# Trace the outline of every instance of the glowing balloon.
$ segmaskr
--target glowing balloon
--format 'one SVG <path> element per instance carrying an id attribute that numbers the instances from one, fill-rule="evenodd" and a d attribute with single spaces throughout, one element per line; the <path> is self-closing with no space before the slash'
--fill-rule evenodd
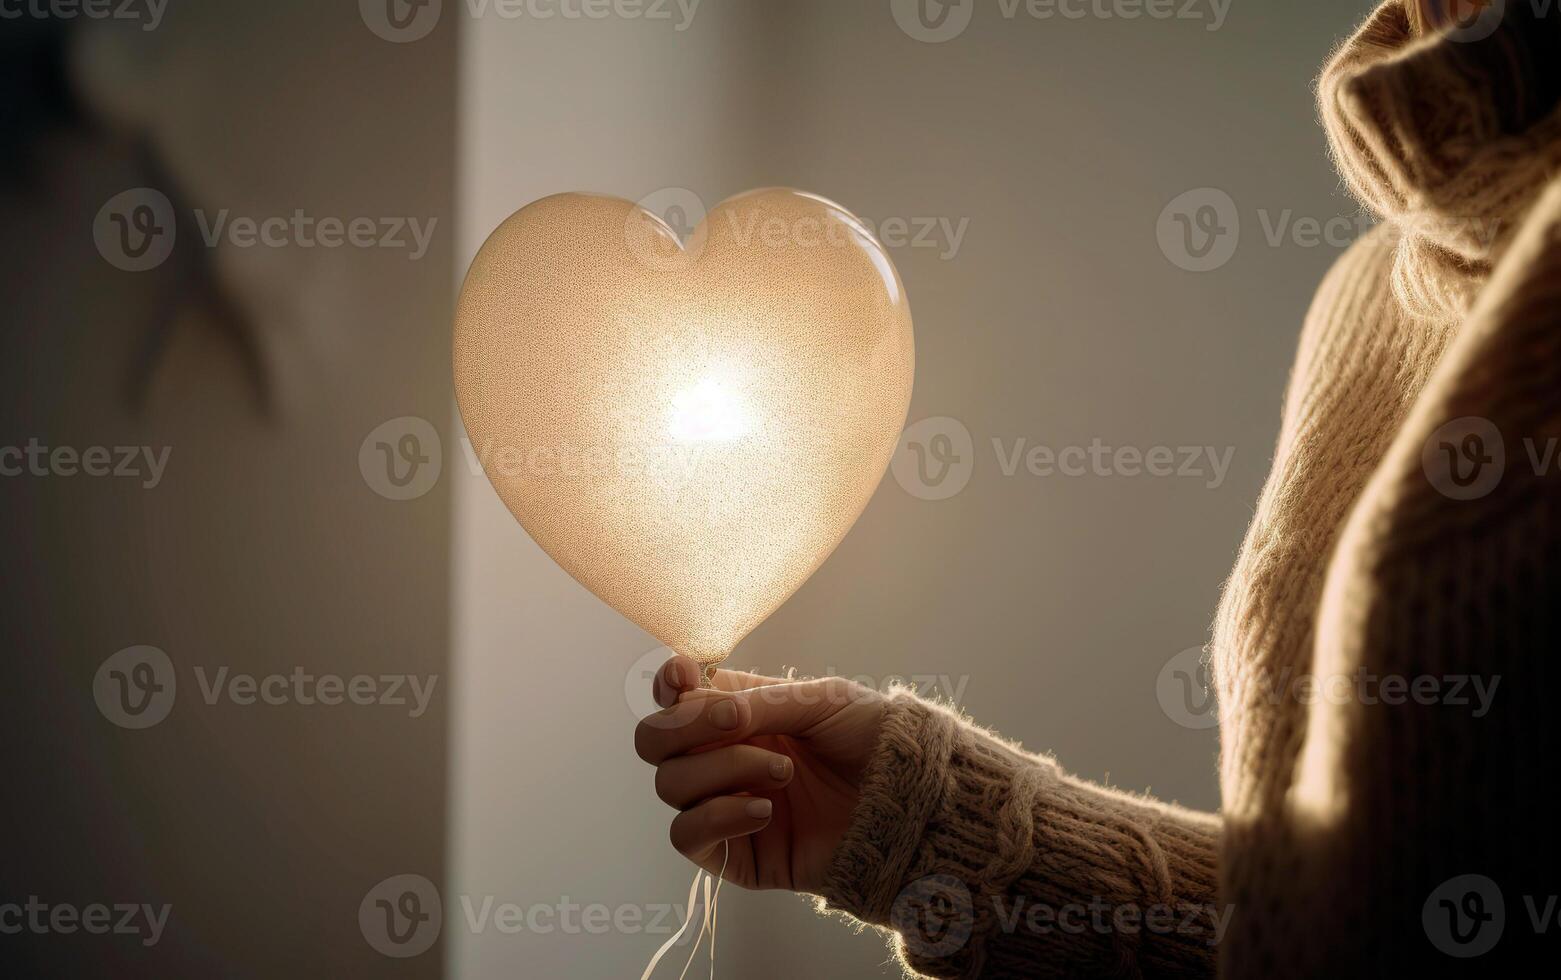
<path id="1" fill-rule="evenodd" d="M 914 349 L 908 302 L 889 257 L 861 221 L 823 197 L 772 188 L 736 196 L 715 207 L 683 246 L 667 224 L 627 200 L 567 193 L 532 202 L 496 228 L 474 259 L 460 294 L 454 330 L 454 387 L 472 446 L 497 492 L 531 537 L 575 579 L 666 645 L 708 667 L 721 661 L 828 557 L 861 512 L 881 478 L 904 423 L 912 386 Z"/>

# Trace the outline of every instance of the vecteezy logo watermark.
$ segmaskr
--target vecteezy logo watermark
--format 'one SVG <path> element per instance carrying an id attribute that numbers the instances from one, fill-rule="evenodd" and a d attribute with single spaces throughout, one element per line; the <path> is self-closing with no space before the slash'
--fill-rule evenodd
<path id="1" fill-rule="evenodd" d="M 788 704 L 809 707 L 836 702 L 844 704 L 868 691 L 886 695 L 895 690 L 908 690 L 922 698 L 956 706 L 962 705 L 971 678 L 969 674 L 931 673 L 913 673 L 876 677 L 864 674 L 846 675 L 829 665 L 821 676 L 810 676 L 789 669 L 777 679 L 780 683 L 755 689 L 749 696 L 755 700 L 775 704 Z M 641 721 L 649 719 L 654 727 L 671 728 L 685 724 L 697 717 L 691 713 L 664 713 L 653 697 L 656 674 L 676 653 L 662 645 L 642 654 L 629 667 L 624 676 L 624 695 L 632 716 Z M 724 663 L 721 669 L 738 669 Z"/>
<path id="2" fill-rule="evenodd" d="M 1425 901 L 1422 911 L 1422 924 L 1428 938 L 1437 949 L 1450 956 L 1461 958 L 1475 957 L 1490 951 L 1500 939 L 1505 926 L 1505 909 L 1502 891 L 1492 879 L 1478 874 L 1465 874 L 1451 878 L 1434 889 Z"/>
<path id="3" fill-rule="evenodd" d="M 624 229 L 625 243 L 638 261 L 655 271 L 671 271 L 684 268 L 702 254 L 708 229 L 703 225 L 708 210 L 702 198 L 691 189 L 680 187 L 666 187 L 655 190 L 639 199 L 626 216 Z"/>
<path id="4" fill-rule="evenodd" d="M 1435 0 L 1429 6 L 1436 11 L 1435 22 L 1442 26 L 1445 36 L 1456 42 L 1469 43 L 1483 40 L 1493 34 L 1501 24 L 1505 15 L 1506 0 Z M 1537 12 L 1543 13 L 1554 0 L 1527 0 Z"/>
<path id="5" fill-rule="evenodd" d="M 165 446 L 155 451 L 151 446 L 92 446 L 81 449 L 67 446 L 47 447 L 34 436 L 23 446 L 0 446 L 0 476 L 69 477 L 78 475 L 139 479 L 144 489 L 153 489 L 161 482 L 172 448 Z"/>
<path id="6" fill-rule="evenodd" d="M 891 0 L 890 5 L 893 19 L 905 33 L 916 40 L 928 43 L 938 43 L 958 37 L 968 26 L 974 11 L 974 0 Z"/>
<path id="7" fill-rule="evenodd" d="M 956 418 L 940 416 L 923 419 L 905 429 L 890 462 L 891 473 L 902 488 L 913 496 L 925 500 L 943 500 L 958 494 L 967 484 L 974 470 L 975 455 L 972 437 L 968 429 Z"/>
<path id="8" fill-rule="evenodd" d="M 1362 667 L 1350 672 L 1315 673 L 1286 667 L 1278 672 L 1259 671 L 1243 686 L 1263 697 L 1270 706 L 1287 702 L 1309 707 L 1316 704 L 1394 707 L 1409 704 L 1467 710 L 1472 718 L 1483 718 L 1491 711 L 1502 675 L 1446 674 L 1380 674 Z M 1159 672 L 1155 692 L 1163 712 L 1174 722 L 1189 729 L 1207 729 L 1218 722 L 1205 650 L 1191 647 L 1173 656 Z"/>
<path id="9" fill-rule="evenodd" d="M 1208 653 L 1205 647 L 1186 648 L 1168 660 L 1157 676 L 1156 696 L 1163 713 L 1181 727 L 1196 730 L 1210 729 L 1218 724 L 1217 706 L 1210 674 Z"/>
<path id="10" fill-rule="evenodd" d="M 1294 208 L 1258 208 L 1254 211 L 1264 244 L 1270 248 L 1294 247 L 1300 249 L 1329 248 L 1342 251 L 1374 231 L 1373 245 L 1392 249 L 1404 238 L 1414 236 L 1434 238 L 1451 235 L 1493 244 L 1504 227 L 1501 220 L 1484 216 L 1466 217 L 1439 215 L 1403 219 L 1381 226 L 1366 211 L 1318 216 L 1297 213 Z M 1219 188 L 1205 187 L 1187 191 L 1170 200 L 1159 215 L 1155 236 L 1162 254 L 1179 269 L 1198 273 L 1214 271 L 1229 263 L 1243 238 L 1242 218 L 1234 198 Z"/>
<path id="11" fill-rule="evenodd" d="M 772 249 L 791 247 L 808 249 L 857 247 L 867 238 L 887 249 L 936 250 L 939 260 L 956 258 L 968 230 L 970 217 L 892 215 L 878 219 L 857 215 L 809 213 L 788 218 L 739 204 L 724 210 L 721 231 L 740 245 Z M 625 240 L 632 254 L 646 266 L 661 271 L 683 268 L 702 254 L 710 229 L 703 224 L 708 211 L 702 198 L 688 188 L 668 187 L 651 192 L 636 202 L 641 210 L 631 210 L 625 219 Z M 646 220 L 647 213 L 658 220 Z"/>
<path id="12" fill-rule="evenodd" d="M 464 460 L 472 476 L 488 475 L 493 478 L 522 476 L 561 482 L 615 480 L 654 483 L 670 488 L 687 485 L 715 454 L 708 445 L 682 443 L 675 439 L 649 444 L 587 444 L 526 442 L 522 444 L 502 444 L 489 439 L 477 444 L 462 435 L 456 459 Z M 369 433 L 359 448 L 359 469 L 365 481 L 376 493 L 396 501 L 421 497 L 433 488 L 442 473 L 441 443 L 436 430 L 425 419 L 409 416 L 386 421 Z"/>
<path id="13" fill-rule="evenodd" d="M 628 668 L 624 677 L 624 695 L 631 714 L 636 719 L 643 719 L 654 715 L 662 709 L 653 696 L 656 674 L 676 653 L 668 647 L 662 646 L 654 648 L 639 656 Z"/>
<path id="14" fill-rule="evenodd" d="M 1501 433 L 1493 423 L 1481 417 L 1467 416 L 1443 424 L 1427 439 L 1422 449 L 1422 467 L 1431 485 L 1442 494 L 1454 500 L 1473 500 L 1487 495 L 1499 484 L 1505 469 L 1505 448 Z"/>
<path id="15" fill-rule="evenodd" d="M 382 954 L 395 958 L 407 958 L 425 953 L 437 940 L 443 925 L 443 908 L 438 890 L 428 878 L 418 874 L 400 874 L 385 879 L 371 888 L 361 901 L 358 912 L 360 931 L 369 945 Z"/>
<path id="16" fill-rule="evenodd" d="M 1101 20 L 1207 20 L 1206 31 L 1216 31 L 1223 25 L 1233 0 L 998 0 L 997 9 L 1004 20 L 1012 21 L 1022 14 L 1035 21 L 1096 19 Z M 926 43 L 939 43 L 958 37 L 968 27 L 974 11 L 974 0 L 890 0 L 891 13 L 898 26 L 910 37 Z"/>
<path id="17" fill-rule="evenodd" d="M 1205 187 L 1186 191 L 1167 203 L 1157 220 L 1156 235 L 1162 253 L 1176 266 L 1190 272 L 1206 272 L 1222 267 L 1234 254 L 1240 239 L 1240 217 L 1234 200 L 1225 192 L 1216 188 Z"/>
<path id="18" fill-rule="evenodd" d="M 145 903 L 94 903 L 83 905 L 44 902 L 37 896 L 29 896 L 25 903 L 10 902 L 0 903 L 0 934 L 15 935 L 26 932 L 38 935 L 70 935 L 79 931 L 94 935 L 118 935 L 141 936 L 141 946 L 152 947 L 158 943 L 166 927 L 172 907 L 168 902 L 158 906 Z"/>
<path id="19" fill-rule="evenodd" d="M 93 238 L 97 249 L 104 259 L 117 268 L 130 272 L 143 272 L 160 266 L 172 253 L 177 236 L 177 222 L 173 206 L 166 194 L 151 188 L 141 187 L 124 191 L 109 199 L 96 214 L 93 226 Z"/>
<path id="20" fill-rule="evenodd" d="M 148 728 L 162 721 L 172 709 L 177 692 L 177 676 L 171 661 L 163 651 L 153 646 L 139 645 L 123 649 L 106 659 L 96 672 L 93 683 L 93 695 L 100 712 L 111 722 L 123 728 L 132 729 Z"/>
<path id="21" fill-rule="evenodd" d="M 538 935 L 673 935 L 691 911 L 687 906 L 667 903 L 609 905 L 598 902 L 578 902 L 565 895 L 557 900 L 524 904 L 489 895 L 462 895 L 457 897 L 461 915 L 450 918 L 451 926 L 477 936 L 492 931 L 505 935 L 528 933 Z M 430 948 L 440 935 L 444 923 L 442 898 L 432 882 L 420 874 L 401 874 L 388 878 L 371 888 L 359 905 L 359 927 L 368 944 L 385 955 L 398 958 L 417 956 Z M 688 933 L 679 944 L 691 942 L 695 937 Z"/>
<path id="22" fill-rule="evenodd" d="M 35 19 L 73 20 L 79 18 L 98 20 L 140 21 L 142 31 L 153 31 L 160 25 L 169 0 L 0 0 L 0 20 Z"/>
<path id="23" fill-rule="evenodd" d="M 442 449 L 438 431 L 427 420 L 414 416 L 402 416 L 384 422 L 371 431 L 360 445 L 358 460 L 360 471 L 367 485 L 382 497 L 398 501 L 414 499 L 423 496 L 437 483 L 442 467 Z"/>
<path id="24" fill-rule="evenodd" d="M 404 250 L 413 262 L 426 255 L 438 223 L 438 217 L 423 218 L 398 216 L 316 217 L 296 208 L 291 215 L 235 216 L 226 208 L 212 214 L 198 208 L 192 212 L 203 245 L 212 249 L 223 243 L 233 248 L 339 248 Z M 118 269 L 140 273 L 158 267 L 170 257 L 178 237 L 178 217 L 168 197 L 158 190 L 144 187 L 124 191 L 103 204 L 94 221 L 92 238 L 101 256 Z"/>
<path id="25" fill-rule="evenodd" d="M 945 874 L 931 874 L 913 881 L 898 894 L 890 909 L 890 922 L 909 951 L 921 959 L 945 958 L 962 949 L 969 940 L 973 930 L 975 908 L 971 892 L 959 878 Z"/>
<path id="26" fill-rule="evenodd" d="M 1466 501 L 1482 498 L 1496 489 L 1507 471 L 1509 460 L 1503 435 L 1491 420 L 1477 416 L 1465 416 L 1451 421 L 1437 428 L 1427 439 L 1422 448 L 1421 463 L 1427 479 L 1438 492 L 1453 500 Z M 1526 436 L 1520 440 L 1524 450 L 1523 457 L 1535 477 L 1561 478 L 1561 437 L 1552 435 L 1544 437 Z"/>
<path id="27" fill-rule="evenodd" d="M 330 673 L 312 673 L 299 665 L 286 672 L 258 676 L 221 666 L 211 669 L 199 664 L 192 669 L 203 702 L 210 707 L 225 699 L 234 706 L 270 705 L 333 706 L 344 705 L 406 708 L 409 718 L 421 718 L 429 707 L 440 676 L 436 674 L 359 674 L 348 677 Z M 146 729 L 166 719 L 174 704 L 178 688 L 177 671 L 166 653 L 155 647 L 141 645 L 122 649 L 105 660 L 94 676 L 93 696 L 101 713 L 114 724 L 131 729 Z"/>
<path id="28" fill-rule="evenodd" d="M 1503 891 L 1494 880 L 1484 875 L 1471 873 L 1454 876 L 1432 890 L 1422 908 L 1422 925 L 1427 937 L 1435 948 L 1448 956 L 1465 959 L 1485 955 L 1497 945 L 1509 924 L 1521 928 L 1523 917 L 1507 918 Z M 1536 936 L 1548 936 L 1553 929 L 1561 928 L 1561 895 L 1524 893 L 1521 897 L 1528 926 Z"/>
<path id="29" fill-rule="evenodd" d="M 1234 452 L 1234 446 L 1113 446 L 1096 437 L 1088 444 L 1055 446 L 1031 443 L 1027 437 L 992 437 L 991 444 L 998 471 L 1005 479 L 1023 475 L 1040 478 L 1124 477 L 1191 478 L 1201 479 L 1207 489 L 1219 489 L 1227 476 Z M 920 499 L 941 500 L 959 493 L 968 482 L 975 464 L 975 449 L 968 429 L 955 418 L 935 417 L 919 421 L 905 430 L 889 467 L 903 490 Z"/>
<path id="30" fill-rule="evenodd" d="M 366 26 L 378 37 L 394 43 L 407 43 L 419 40 L 431 33 L 441 17 L 442 0 L 359 0 L 360 14 Z"/>
<path id="31" fill-rule="evenodd" d="M 702 0 L 464 0 L 467 13 L 474 19 L 492 15 L 503 20 L 605 20 L 610 18 L 626 20 L 674 21 L 674 31 L 683 32 L 690 26 Z M 359 0 L 360 13 L 366 25 L 377 36 L 394 43 L 406 43 L 426 37 L 438 22 L 442 5 L 441 0 Z"/>

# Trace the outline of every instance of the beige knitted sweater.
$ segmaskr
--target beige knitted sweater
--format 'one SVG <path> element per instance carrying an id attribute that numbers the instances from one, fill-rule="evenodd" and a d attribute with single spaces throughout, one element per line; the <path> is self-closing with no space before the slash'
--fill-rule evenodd
<path id="1" fill-rule="evenodd" d="M 1389 0 L 1335 55 L 1318 84 L 1322 113 L 1344 181 L 1383 222 L 1342 257 L 1323 283 L 1304 325 L 1273 468 L 1217 616 L 1210 656 L 1222 735 L 1222 812 L 1203 814 L 1085 782 L 940 708 L 903 694 L 893 697 L 852 824 L 832 863 L 820 905 L 887 929 L 908 968 L 933 976 L 1398 976 L 1465 969 L 1482 976 L 1513 975 L 1503 961 L 1561 941 L 1561 849 L 1548 794 L 1561 737 L 1550 712 L 1561 649 L 1561 235 L 1561 43 L 1553 26 L 1516 1 L 1489 37 L 1419 37 L 1399 0 Z M 1482 717 L 1475 685 L 1494 692 Z"/>

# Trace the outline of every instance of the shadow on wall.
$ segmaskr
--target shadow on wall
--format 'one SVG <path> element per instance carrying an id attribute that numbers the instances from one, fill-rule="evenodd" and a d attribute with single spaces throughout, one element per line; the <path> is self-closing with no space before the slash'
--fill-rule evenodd
<path id="1" fill-rule="evenodd" d="M 391 499 L 359 456 L 367 435 L 390 418 L 423 417 L 443 427 L 447 407 L 455 33 L 445 29 L 410 47 L 377 38 L 354 9 L 289 0 L 260 7 L 233 3 L 168 6 L 155 26 L 87 18 L 8 20 L 4 33 L 0 274 L 7 306 L 0 374 L 9 393 L 0 443 L 23 468 L 0 481 L 12 555 L 3 565 L 0 605 L 12 654 L 1 714 L 18 754 L 8 772 L 1 901 L 33 902 L 22 932 L 5 937 L 5 972 L 21 975 L 438 976 L 439 956 L 391 959 L 372 946 L 372 889 L 399 873 L 442 876 L 449 497 L 439 487 L 413 500 Z M 406 248 L 326 247 L 297 233 L 297 212 L 315 222 L 414 218 L 437 231 L 414 260 Z M 286 217 L 282 241 L 245 242 L 244 226 Z M 124 928 L 93 929 L 99 904 Z"/>

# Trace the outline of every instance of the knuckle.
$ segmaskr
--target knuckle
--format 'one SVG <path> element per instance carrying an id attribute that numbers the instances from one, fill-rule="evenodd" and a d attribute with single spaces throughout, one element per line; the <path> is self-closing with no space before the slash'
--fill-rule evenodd
<path id="1" fill-rule="evenodd" d="M 634 738 L 635 750 L 642 761 L 652 764 L 656 763 L 653 746 L 656 732 L 647 722 L 643 721 L 636 726 Z"/>
<path id="2" fill-rule="evenodd" d="M 669 841 L 671 845 L 677 852 L 686 856 L 693 851 L 693 841 L 694 831 L 691 825 L 692 815 L 688 813 L 682 813 L 672 821 L 669 830 Z"/>
<path id="3" fill-rule="evenodd" d="M 859 685 L 849 679 L 838 677 L 830 677 L 823 682 L 824 695 L 830 704 L 846 704 L 857 695 L 856 689 Z"/>
<path id="4" fill-rule="evenodd" d="M 712 774 L 722 786 L 733 786 L 741 780 L 746 770 L 745 762 L 749 746 L 730 746 L 728 750 L 710 754 L 718 757 L 711 760 L 714 765 Z"/>
<path id="5" fill-rule="evenodd" d="M 654 790 L 658 798 L 663 802 L 672 805 L 674 800 L 671 783 L 673 778 L 669 773 L 670 765 L 663 764 L 657 767 L 654 774 Z"/>
<path id="6" fill-rule="evenodd" d="M 766 773 L 770 764 L 776 753 L 756 747 L 743 745 L 739 747 L 741 752 L 732 762 L 730 775 L 734 781 L 740 780 L 749 781 L 760 777 Z"/>

